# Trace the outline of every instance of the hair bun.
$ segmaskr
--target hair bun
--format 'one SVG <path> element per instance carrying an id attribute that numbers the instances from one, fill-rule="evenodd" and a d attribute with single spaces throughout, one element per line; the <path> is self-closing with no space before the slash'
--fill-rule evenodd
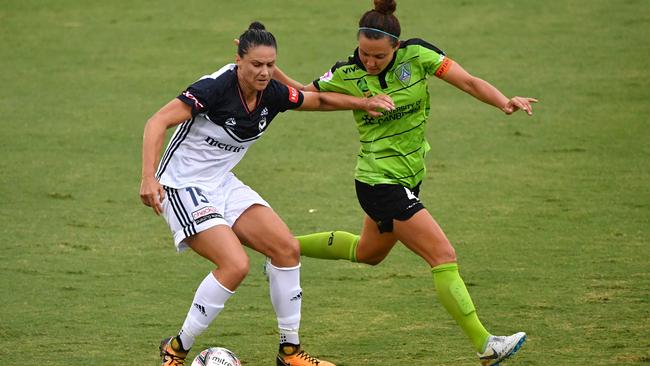
<path id="1" fill-rule="evenodd" d="M 375 6 L 374 10 L 378 12 L 386 15 L 390 15 L 394 13 L 396 9 L 396 1 L 394 0 L 374 0 L 374 4 Z"/>
<path id="2" fill-rule="evenodd" d="M 261 22 L 255 21 L 250 24 L 248 29 L 252 29 L 265 30 L 265 27 Z"/>

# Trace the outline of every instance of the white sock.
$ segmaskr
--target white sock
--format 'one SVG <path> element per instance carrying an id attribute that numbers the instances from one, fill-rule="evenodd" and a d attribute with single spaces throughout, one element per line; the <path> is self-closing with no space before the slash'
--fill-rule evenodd
<path id="1" fill-rule="evenodd" d="M 202 333 L 210 324 L 223 308 L 225 303 L 234 293 L 221 285 L 210 271 L 201 283 L 195 293 L 195 296 L 184 323 L 179 333 L 180 340 L 184 349 L 189 350 L 194 343 L 196 337 Z"/>
<path id="2" fill-rule="evenodd" d="M 266 267 L 269 280 L 270 292 L 271 300 L 276 313 L 280 335 L 280 343 L 300 344 L 298 331 L 299 330 L 301 315 L 302 291 L 300 284 L 300 264 L 294 267 L 281 268 L 273 266 L 267 259 Z"/>

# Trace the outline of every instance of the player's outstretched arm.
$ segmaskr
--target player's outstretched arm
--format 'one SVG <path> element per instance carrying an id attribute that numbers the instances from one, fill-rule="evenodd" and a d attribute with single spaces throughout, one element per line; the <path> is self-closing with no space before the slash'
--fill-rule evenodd
<path id="1" fill-rule="evenodd" d="M 274 79 L 284 84 L 303 91 L 312 91 L 316 92 L 318 91 L 314 85 L 310 83 L 310 84 L 305 85 L 291 78 L 287 75 L 276 65 L 275 65 L 273 73 L 273 79 Z"/>
<path id="2" fill-rule="evenodd" d="M 446 72 L 442 78 L 447 82 L 475 97 L 475 98 L 500 109 L 505 113 L 509 115 L 521 109 L 529 115 L 532 115 L 532 104 L 538 101 L 534 98 L 516 96 L 509 99 L 495 87 L 486 81 L 473 76 L 461 67 L 458 63 L 454 63 L 452 67 Z"/>
<path id="3" fill-rule="evenodd" d="M 304 96 L 304 102 L 298 110 L 303 110 L 312 111 L 317 110 L 321 111 L 344 110 L 364 110 L 369 114 L 374 117 L 380 116 L 384 110 L 394 110 L 394 103 L 388 95 L 378 95 L 368 98 L 362 98 L 338 93 L 326 92 L 303 92 Z"/>
<path id="4" fill-rule="evenodd" d="M 155 177 L 155 171 L 162 148 L 166 130 L 171 127 L 177 125 L 191 117 L 191 107 L 177 99 L 174 99 L 164 106 L 149 119 L 146 124 L 144 129 L 142 153 L 142 177 L 140 191 L 140 196 L 142 203 L 152 208 L 157 215 L 162 214 L 162 200 L 164 197 L 164 190 L 162 186 Z"/>

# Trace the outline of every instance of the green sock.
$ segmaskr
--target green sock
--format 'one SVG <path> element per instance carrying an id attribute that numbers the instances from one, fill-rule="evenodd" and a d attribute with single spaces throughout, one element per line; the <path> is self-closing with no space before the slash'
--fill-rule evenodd
<path id="1" fill-rule="evenodd" d="M 324 232 L 306 235 L 297 237 L 300 244 L 301 251 L 301 255 L 314 258 L 327 259 L 341 259 L 348 260 L 352 262 L 356 262 L 356 250 L 359 240 L 359 236 L 347 232 L 339 231 L 334 231 L 330 232 Z"/>
<path id="2" fill-rule="evenodd" d="M 463 281 L 458 272 L 458 265 L 455 263 L 445 263 L 432 268 L 435 286 L 439 300 L 447 311 L 456 321 L 474 345 L 477 352 L 482 352 L 485 344 L 490 334 L 483 326 L 478 318 L 474 305 Z"/>

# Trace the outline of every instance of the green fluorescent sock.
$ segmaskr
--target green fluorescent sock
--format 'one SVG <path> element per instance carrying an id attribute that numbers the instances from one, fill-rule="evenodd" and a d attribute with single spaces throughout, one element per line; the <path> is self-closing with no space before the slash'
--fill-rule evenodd
<path id="1" fill-rule="evenodd" d="M 333 231 L 331 232 L 324 232 L 306 235 L 297 237 L 300 244 L 301 251 L 301 255 L 314 258 L 327 259 L 344 259 L 352 262 L 356 262 L 356 250 L 359 240 L 359 236 L 347 232 L 339 231 Z"/>
<path id="2" fill-rule="evenodd" d="M 456 321 L 471 341 L 478 352 L 482 352 L 485 344 L 490 334 L 481 323 L 476 313 L 475 307 L 463 281 L 458 272 L 458 265 L 455 263 L 445 263 L 432 268 L 434 282 L 439 300 L 447 311 Z"/>

